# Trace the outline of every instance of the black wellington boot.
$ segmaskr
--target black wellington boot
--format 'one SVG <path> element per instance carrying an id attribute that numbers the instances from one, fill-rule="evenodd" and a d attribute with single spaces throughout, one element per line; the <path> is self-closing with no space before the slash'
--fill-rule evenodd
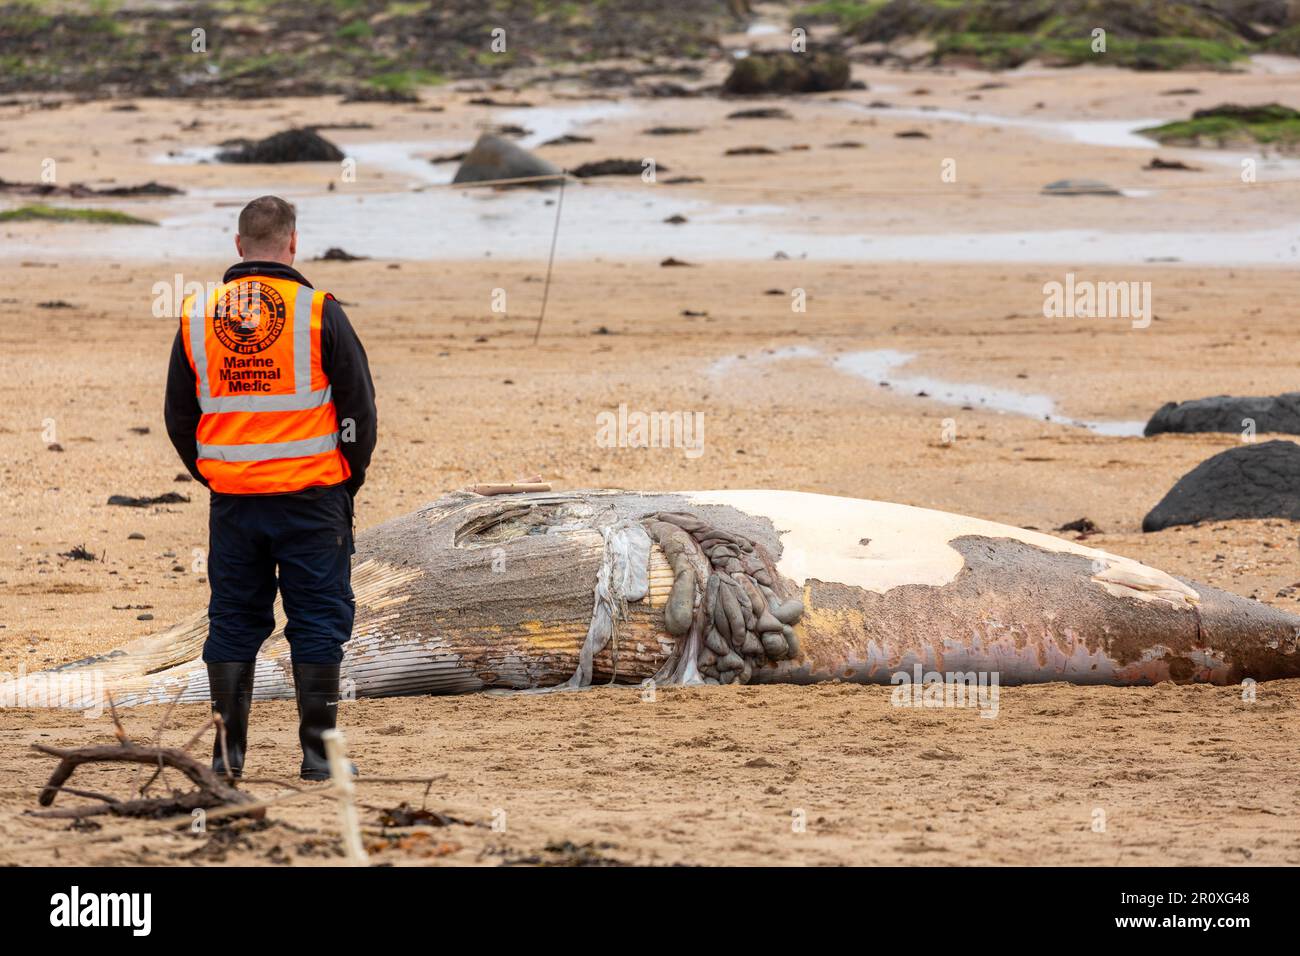
<path id="1" fill-rule="evenodd" d="M 318 781 L 329 779 L 330 775 L 322 734 L 335 728 L 339 698 L 340 668 L 338 664 L 293 663 L 294 686 L 300 722 L 299 736 L 303 754 L 300 775 L 303 780 Z"/>
<path id="2" fill-rule="evenodd" d="M 255 662 L 217 662 L 207 664 L 213 713 L 220 715 L 225 732 L 225 756 L 223 757 L 221 734 L 217 734 L 214 744 L 212 767 L 219 775 L 226 776 L 226 756 L 229 760 L 230 776 L 241 778 L 245 759 L 248 722 L 253 695 Z"/>

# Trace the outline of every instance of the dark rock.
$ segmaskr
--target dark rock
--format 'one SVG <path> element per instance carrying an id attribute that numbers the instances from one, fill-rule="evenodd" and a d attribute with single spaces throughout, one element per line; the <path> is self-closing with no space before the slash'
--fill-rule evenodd
<path id="1" fill-rule="evenodd" d="M 930 139 L 929 134 L 921 130 L 906 130 L 895 133 L 895 138 Z"/>
<path id="2" fill-rule="evenodd" d="M 466 102 L 471 105 L 494 107 L 517 108 L 532 108 L 534 104 L 522 101 L 516 102 L 498 100 L 488 96 L 473 97 Z"/>
<path id="3" fill-rule="evenodd" d="M 300 128 L 283 131 L 259 141 L 247 142 L 218 153 L 217 159 L 222 162 L 235 163 L 340 162 L 345 155 L 333 144 L 311 129 Z"/>
<path id="4" fill-rule="evenodd" d="M 170 196 L 183 194 L 183 190 L 151 180 L 144 184 L 132 186 L 116 187 L 95 190 L 96 194 L 104 196 L 123 197 L 156 196 Z"/>
<path id="5" fill-rule="evenodd" d="M 683 267 L 692 266 L 693 264 L 680 260 L 670 256 L 661 261 L 660 266 L 663 267 Z"/>
<path id="6" fill-rule="evenodd" d="M 1165 160 L 1158 157 L 1153 157 L 1148 164 L 1141 168 L 1148 170 L 1170 170 L 1199 171 L 1200 167 L 1191 166 L 1181 161 L 1175 160 Z"/>
<path id="7" fill-rule="evenodd" d="M 705 181 L 703 177 L 698 176 L 680 175 L 663 180 L 665 184 L 686 184 L 701 183 Z"/>
<path id="8" fill-rule="evenodd" d="M 696 97 L 703 94 L 704 89 L 687 87 L 679 83 L 664 81 L 666 82 L 649 83 L 638 86 L 634 92 L 637 96 L 653 98 L 681 98 Z"/>
<path id="9" fill-rule="evenodd" d="M 749 95 L 767 93 L 789 93 L 820 92 L 844 89 L 850 81 L 850 68 L 848 59 L 842 54 L 826 51 L 801 53 L 784 52 L 766 53 L 754 53 L 736 62 L 723 85 L 724 92 L 735 95 Z"/>
<path id="10" fill-rule="evenodd" d="M 675 214 L 662 220 L 668 224 L 680 225 L 688 222 L 688 218 L 680 214 Z"/>
<path id="11" fill-rule="evenodd" d="M 681 64 L 673 66 L 652 62 L 641 67 L 631 68 L 620 66 L 599 66 L 582 70 L 581 78 L 584 83 L 592 87 L 626 87 L 635 85 L 639 80 L 656 77 L 676 76 L 699 80 L 703 74 L 702 67 L 690 64 Z M 558 74 L 554 74 L 553 79 L 568 78 Z"/>
<path id="12" fill-rule="evenodd" d="M 608 159 L 601 161 L 586 163 L 580 165 L 571 170 L 574 176 L 581 178 L 616 175 L 641 175 L 645 168 L 642 160 L 630 159 Z M 656 164 L 656 172 L 667 172 L 668 168 L 660 164 Z"/>
<path id="13" fill-rule="evenodd" d="M 772 155 L 776 154 L 776 150 L 762 146 L 743 146 L 729 149 L 725 151 L 725 155 L 732 156 L 765 155 Z"/>
<path id="14" fill-rule="evenodd" d="M 1052 182 L 1043 187 L 1042 194 L 1049 195 L 1071 196 L 1084 195 L 1109 196 L 1122 196 L 1121 192 L 1116 188 L 1098 180 L 1086 179 L 1066 179 Z"/>
<path id="15" fill-rule="evenodd" d="M 121 495 L 111 495 L 106 504 L 113 506 L 135 507 L 140 508 L 163 504 L 186 503 L 190 501 L 190 497 L 174 492 L 168 492 L 161 495 L 150 497 L 136 497 Z"/>
<path id="16" fill-rule="evenodd" d="M 1223 520 L 1273 518 L 1300 520 L 1300 445 L 1290 441 L 1276 440 L 1257 444 L 1244 444 L 1211 457 L 1186 474 L 1144 518 L 1142 527 L 1145 533 L 1173 526 Z"/>
<path id="17" fill-rule="evenodd" d="M 1144 434 L 1148 436 L 1165 432 L 1188 433 L 1219 432 L 1238 433 L 1248 427 L 1242 420 L 1253 420 L 1256 432 L 1300 434 L 1300 391 L 1274 396 L 1249 397 L 1217 396 L 1177 403 L 1170 402 L 1161 407 L 1151 418 L 1145 427 Z"/>
<path id="18" fill-rule="evenodd" d="M 68 309 L 76 307 L 64 300 L 59 299 L 41 302 L 37 304 L 37 308 L 48 309 Z"/>
<path id="19" fill-rule="evenodd" d="M 142 196 L 167 196 L 183 194 L 183 190 L 152 181 L 141 185 L 100 189 L 92 188 L 80 183 L 75 183 L 65 186 L 49 183 L 10 181 L 0 178 L 0 192 L 25 194 L 35 196 L 65 196 L 71 198 L 82 198 L 100 196 L 132 198 Z"/>
<path id="20" fill-rule="evenodd" d="M 550 162 L 538 157 L 516 144 L 493 134 L 482 134 L 462 162 L 453 179 L 453 183 L 465 183 L 553 176 L 557 182 L 561 174 L 560 169 Z M 554 182 L 520 183 L 514 185 L 525 186 L 551 186 Z"/>
<path id="21" fill-rule="evenodd" d="M 318 257 L 313 261 L 338 261 L 345 262 L 360 261 L 368 259 L 370 257 L 353 255 L 338 247 L 329 247 L 323 255 Z"/>
<path id="22" fill-rule="evenodd" d="M 1075 532 L 1086 534 L 1093 534 L 1100 533 L 1101 529 L 1090 518 L 1083 517 L 1057 527 L 1056 531 Z"/>
<path id="23" fill-rule="evenodd" d="M 672 126 L 655 126 L 647 129 L 643 131 L 645 135 L 659 136 L 680 135 L 694 134 L 700 132 L 700 128 Z"/>
<path id="24" fill-rule="evenodd" d="M 727 119 L 793 119 L 792 115 L 786 109 L 778 107 L 760 107 L 735 111 L 727 115 Z"/>
<path id="25" fill-rule="evenodd" d="M 394 88 L 359 87 L 342 97 L 341 103 L 367 103 L 371 102 L 405 104 L 415 104 L 420 102 L 419 96 L 413 92 Z"/>
<path id="26" fill-rule="evenodd" d="M 568 145 L 577 144 L 589 144 L 594 142 L 593 138 L 586 136 L 571 134 L 565 134 L 546 141 L 541 144 L 543 146 Z"/>
<path id="27" fill-rule="evenodd" d="M 54 184 L 19 181 L 10 181 L 0 178 L 0 192 L 9 193 L 19 193 L 38 196 L 43 196 L 67 192 L 75 187 L 60 187 Z M 83 195 L 91 193 L 87 189 Z"/>

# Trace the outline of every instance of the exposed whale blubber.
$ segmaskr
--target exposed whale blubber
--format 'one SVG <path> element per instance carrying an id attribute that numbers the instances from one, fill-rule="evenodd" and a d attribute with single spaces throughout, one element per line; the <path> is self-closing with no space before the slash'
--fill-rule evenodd
<path id="1" fill-rule="evenodd" d="M 490 688 L 535 689 L 616 681 L 806 683 L 836 679 L 880 684 L 919 663 L 925 670 L 996 672 L 1002 684 L 1064 680 L 1079 683 L 1141 684 L 1165 680 L 1223 683 L 1300 676 L 1300 618 L 1234 595 L 1182 581 L 1140 563 L 1055 537 L 982 520 L 889 503 L 790 492 L 715 491 L 670 493 L 576 492 L 497 497 L 453 495 L 360 535 L 354 576 L 358 615 L 342 672 L 355 696 L 459 693 Z M 206 699 L 206 675 L 198 658 L 207 624 L 202 615 L 116 652 L 59 669 L 100 668 L 118 704 Z M 292 696 L 288 647 L 279 629 L 258 658 L 257 698 Z"/>

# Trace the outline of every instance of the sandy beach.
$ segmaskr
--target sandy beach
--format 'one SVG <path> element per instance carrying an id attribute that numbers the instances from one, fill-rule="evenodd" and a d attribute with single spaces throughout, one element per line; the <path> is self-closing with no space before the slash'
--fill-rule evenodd
<path id="1" fill-rule="evenodd" d="M 493 95 L 532 107 L 480 107 L 455 86 L 428 90 L 421 106 L 304 100 L 187 102 L 136 98 L 131 113 L 102 100 L 47 110 L 0 106 L 3 178 L 32 181 L 51 157 L 60 181 L 100 186 L 157 180 L 187 191 L 175 199 L 77 202 L 155 219 L 158 227 L 0 223 L 0 302 L 20 320 L 1 328 L 0 429 L 5 449 L 0 531 L 0 672 L 28 673 L 115 648 L 200 610 L 206 602 L 207 493 L 183 473 L 162 425 L 162 395 L 179 286 L 220 280 L 243 199 L 274 191 L 299 204 L 302 273 L 341 300 L 368 349 L 379 396 L 380 441 L 356 517 L 367 528 L 471 483 L 539 473 L 559 489 L 777 488 L 898 501 L 1049 531 L 1086 516 L 1101 529 L 1087 543 L 1287 610 L 1300 611 L 1297 529 L 1284 520 L 1216 522 L 1142 534 L 1141 519 L 1183 473 L 1242 440 L 1234 434 L 1140 436 L 1142 423 L 1165 402 L 1219 394 L 1271 395 L 1294 388 L 1297 160 L 1284 156 L 1156 147 L 1133 130 L 1223 101 L 1300 103 L 1293 80 L 1264 66 L 1238 74 L 1029 69 L 1010 74 L 854 67 L 866 89 L 761 102 L 789 110 L 790 119 L 727 119 L 746 104 L 717 98 L 596 100 L 559 87 Z M 393 864 L 604 863 L 663 864 L 1300 864 L 1300 777 L 1291 758 L 1300 683 L 1262 684 L 1253 703 L 1237 687 L 1004 687 L 998 715 L 893 708 L 888 686 L 661 688 L 652 702 L 626 686 L 539 697 L 486 695 L 349 701 L 340 716 L 354 758 L 367 775 L 444 775 L 426 801 L 456 819 L 434 838 L 378 836 L 379 809 L 424 799 L 420 785 L 376 784 L 361 790 L 375 855 Z M 0 711 L 0 864 L 331 863 L 339 856 L 337 831 L 321 800 L 292 801 L 267 818 L 198 836 L 145 821 L 109 820 L 86 833 L 26 815 L 53 765 L 29 747 L 110 741 L 110 718 L 8 706 Z M 566 187 L 545 321 L 534 345 L 556 193 L 450 190 L 455 164 L 429 164 L 499 122 L 532 129 L 522 142 L 563 167 L 611 157 L 654 159 L 657 180 L 584 181 Z M 313 123 L 373 125 L 320 131 L 356 158 L 354 182 L 329 163 L 242 167 L 203 161 L 222 140 Z M 705 450 L 600 447 L 596 416 L 620 407 L 704 412 Z M 1150 284 L 1151 319 L 1044 317 L 1044 286 L 1067 276 Z M 297 758 L 292 703 L 255 706 L 249 774 L 290 778 Z M 1120 187 L 1120 196 L 1042 196 L 1043 184 L 1088 177 Z M 165 739 L 180 743 L 205 719 L 199 705 L 173 710 Z M 122 715 L 131 734 L 151 738 L 165 709 L 145 706 Z M 124 790 L 135 770 L 86 770 L 87 789 Z M 108 506 L 109 495 L 156 496 L 170 491 L 190 500 L 146 508 Z M 1197 166 L 1189 172 L 1143 169 L 1155 155 Z M 332 246 L 365 260 L 312 261 Z M 647 135 L 662 124 L 698 129 L 684 135 Z M 1241 182 L 1241 159 L 1255 160 L 1256 182 Z M 539 145 L 568 132 L 593 143 Z M 63 557 L 80 545 L 98 560 Z M 726 155 L 752 145 L 772 154 Z"/>

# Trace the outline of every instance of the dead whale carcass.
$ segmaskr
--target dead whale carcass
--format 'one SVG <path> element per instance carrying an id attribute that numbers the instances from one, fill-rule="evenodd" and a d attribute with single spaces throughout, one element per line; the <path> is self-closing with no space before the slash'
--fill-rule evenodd
<path id="1" fill-rule="evenodd" d="M 710 491 L 673 493 L 575 492 L 493 497 L 457 494 L 361 534 L 354 577 L 358 616 L 343 668 L 346 686 L 360 697 L 468 692 L 490 688 L 534 689 L 608 682 L 731 683 L 889 682 L 894 674 L 912 669 L 996 673 L 1001 683 L 1047 682 L 1143 684 L 1165 680 L 1221 683 L 1300 676 L 1300 618 L 1219 590 L 1183 581 L 1137 562 L 1041 533 L 968 517 L 883 502 L 779 491 Z M 118 704 L 206 699 L 206 675 L 198 657 L 207 626 L 202 615 L 112 654 L 67 665 L 59 673 L 98 668 Z M 257 698 L 292 697 L 288 647 L 279 629 L 263 649 L 257 672 Z"/>

